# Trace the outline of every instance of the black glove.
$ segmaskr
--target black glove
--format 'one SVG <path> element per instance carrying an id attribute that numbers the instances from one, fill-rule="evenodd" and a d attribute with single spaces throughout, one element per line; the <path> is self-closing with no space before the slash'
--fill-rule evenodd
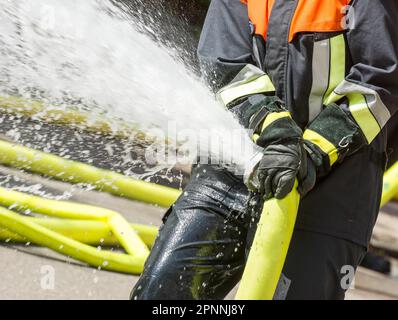
<path id="1" fill-rule="evenodd" d="M 302 136 L 302 131 L 293 120 L 288 112 L 284 109 L 281 101 L 275 97 L 268 97 L 250 109 L 257 111 L 247 120 L 250 128 L 254 130 L 254 139 L 257 145 L 263 148 L 261 158 L 255 159 L 252 166 L 245 176 L 245 181 L 249 189 L 260 193 L 267 199 L 274 197 L 279 199 L 283 198 L 293 189 L 296 178 L 299 180 L 299 191 L 303 197 L 304 195 L 315 186 L 316 176 L 315 168 L 304 147 Z"/>
<path id="2" fill-rule="evenodd" d="M 303 146 L 302 140 L 296 140 L 278 144 L 273 144 L 264 148 L 261 159 L 254 168 L 247 184 L 251 190 L 259 192 L 267 200 L 273 197 L 281 199 L 288 195 L 293 190 L 296 178 L 299 182 L 298 191 L 303 198 L 314 186 L 316 181 L 316 170 L 311 158 L 308 157 L 307 152 Z"/>

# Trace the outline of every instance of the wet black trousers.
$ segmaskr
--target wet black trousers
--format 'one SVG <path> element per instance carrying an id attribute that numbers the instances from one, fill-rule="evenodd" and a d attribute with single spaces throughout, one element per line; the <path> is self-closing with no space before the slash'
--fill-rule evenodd
<path id="1" fill-rule="evenodd" d="M 219 167 L 207 165 L 198 165 L 193 171 L 191 180 L 181 196 L 171 209 L 166 214 L 159 235 L 148 259 L 143 273 L 131 294 L 131 299 L 223 299 L 240 280 L 262 207 L 262 203 L 258 195 L 250 194 L 240 178 Z M 298 220 L 275 299 L 343 299 L 355 271 L 366 253 L 366 245 L 340 236 L 347 226 L 340 230 L 338 226 L 346 221 L 351 224 L 353 217 L 347 213 L 337 199 L 335 208 L 322 208 L 322 201 L 328 202 L 321 198 L 318 203 L 318 216 L 329 215 L 338 209 L 343 211 L 341 218 L 335 213 L 335 226 L 331 225 L 329 229 L 337 232 L 319 232 L 309 224 L 309 229 Z M 336 171 L 337 179 L 344 177 L 349 182 L 350 172 L 355 175 L 354 167 L 366 168 L 361 165 L 361 159 L 368 163 L 368 152 L 363 152 L 352 160 L 353 169 L 347 164 L 342 176 Z M 378 163 L 367 168 L 367 178 L 373 186 L 368 190 L 374 190 L 377 182 L 381 189 L 382 166 Z M 374 197 L 376 212 L 380 189 L 367 196 Z M 310 196 L 308 201 L 303 201 L 299 212 L 311 207 L 306 202 L 313 203 Z M 346 181 L 345 185 L 355 193 L 350 183 Z M 340 193 L 329 189 L 328 196 L 334 192 L 337 197 Z M 357 202 L 351 201 L 347 207 L 355 206 Z M 368 222 L 367 226 L 373 229 L 373 222 Z M 328 184 L 333 183 L 334 178 L 330 176 Z M 340 191 L 345 194 L 345 189 L 341 186 Z M 368 220 L 373 218 L 370 211 Z M 320 190 L 324 193 L 321 182 Z M 369 204 L 365 201 L 369 211 Z"/>

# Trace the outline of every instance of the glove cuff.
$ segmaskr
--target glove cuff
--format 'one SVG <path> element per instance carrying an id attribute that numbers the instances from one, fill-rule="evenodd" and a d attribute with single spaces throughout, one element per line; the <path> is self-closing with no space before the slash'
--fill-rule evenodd
<path id="1" fill-rule="evenodd" d="M 368 143 L 357 124 L 349 117 L 345 111 L 335 104 L 331 104 L 324 109 L 319 115 L 308 127 L 304 132 L 303 136 L 305 145 L 309 155 L 317 168 L 317 173 L 319 177 L 328 174 L 334 164 L 342 161 L 347 156 L 354 153 Z"/>
<path id="2" fill-rule="evenodd" d="M 302 131 L 292 119 L 290 113 L 285 109 L 281 100 L 275 96 L 263 96 L 257 95 L 248 98 L 242 103 L 230 109 L 238 118 L 243 126 L 249 130 L 253 140 L 257 145 L 263 148 L 269 145 L 286 141 L 292 140 L 296 141 L 301 139 Z"/>

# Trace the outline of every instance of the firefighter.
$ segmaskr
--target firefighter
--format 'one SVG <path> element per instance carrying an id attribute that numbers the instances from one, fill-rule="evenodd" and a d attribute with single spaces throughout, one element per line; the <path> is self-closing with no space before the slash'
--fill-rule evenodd
<path id="1" fill-rule="evenodd" d="M 132 292 L 132 299 L 223 299 L 240 280 L 264 199 L 282 198 L 291 191 L 297 178 L 302 199 L 292 240 L 275 299 L 343 299 L 356 268 L 366 253 L 380 205 L 383 173 L 386 163 L 386 124 L 398 105 L 398 32 L 395 23 L 398 12 L 398 2 L 394 0 L 243 0 L 212 0 L 201 35 L 198 52 L 204 76 L 226 108 L 235 114 L 241 124 L 247 128 L 262 152 L 243 177 L 234 175 L 221 166 L 195 165 L 190 181 L 183 194 L 166 214 L 159 235 L 140 279 Z"/>

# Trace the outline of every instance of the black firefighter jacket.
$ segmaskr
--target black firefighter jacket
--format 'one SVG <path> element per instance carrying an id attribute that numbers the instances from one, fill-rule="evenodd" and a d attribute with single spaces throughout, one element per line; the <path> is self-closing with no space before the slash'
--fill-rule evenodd
<path id="1" fill-rule="evenodd" d="M 218 99 L 239 117 L 244 107 L 257 101 L 264 95 L 274 94 L 283 100 L 292 117 L 304 132 L 304 138 L 312 142 L 323 155 L 326 163 L 334 169 L 302 202 L 297 223 L 298 227 L 345 238 L 367 246 L 377 214 L 381 192 L 385 145 L 385 125 L 398 107 L 398 0 L 212 0 L 199 43 L 198 53 L 203 73 L 208 82 L 217 93 Z"/>

